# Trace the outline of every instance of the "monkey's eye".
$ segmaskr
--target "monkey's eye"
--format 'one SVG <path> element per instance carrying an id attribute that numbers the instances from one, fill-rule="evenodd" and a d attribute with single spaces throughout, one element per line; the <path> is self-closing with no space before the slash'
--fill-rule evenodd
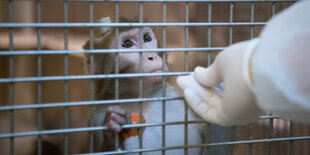
<path id="1" fill-rule="evenodd" d="M 128 40 L 126 40 L 122 43 L 122 47 L 129 48 L 133 46 L 133 42 L 132 41 L 127 39 Z"/>
<path id="2" fill-rule="evenodd" d="M 143 38 L 144 40 L 144 42 L 148 42 L 152 40 L 151 36 L 148 34 L 144 34 Z"/>

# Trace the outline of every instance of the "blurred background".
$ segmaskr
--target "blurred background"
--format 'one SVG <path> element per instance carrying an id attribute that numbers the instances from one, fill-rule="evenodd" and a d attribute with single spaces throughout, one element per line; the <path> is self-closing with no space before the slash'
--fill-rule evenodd
<path id="1" fill-rule="evenodd" d="M 113 23 L 115 18 L 115 2 L 92 2 L 93 10 L 90 6 L 90 2 L 39 1 L 39 6 L 36 1 L 26 0 L 14 0 L 10 6 L 9 0 L 1 0 L 0 5 L 0 23 L 35 23 L 39 22 L 46 23 L 82 23 L 95 22 L 103 17 L 110 16 Z M 81 50 L 83 45 L 89 38 L 92 29 L 97 37 L 99 28 L 78 27 L 62 28 L 49 27 L 47 28 L 12 28 L 13 35 L 12 42 L 10 42 L 10 28 L 0 28 L 0 51 L 45 50 Z M 90 101 L 90 93 L 89 80 L 71 80 L 67 81 L 51 81 L 39 82 L 42 87 L 38 90 L 38 82 L 0 83 L 0 105 L 23 105 L 65 102 L 84 101 Z M 197 2 L 189 3 L 189 22 L 219 22 L 223 23 L 242 22 L 265 22 L 276 13 L 293 4 L 293 2 L 271 2 L 236 2 L 232 3 L 224 2 L 209 3 Z M 38 70 L 38 55 L 0 56 L 0 78 L 36 77 L 40 74 L 40 76 L 65 76 L 68 69 L 68 75 L 87 75 L 84 65 L 84 54 L 74 54 L 60 55 L 41 55 L 41 71 Z M 42 130 L 47 130 L 69 128 L 87 127 L 89 118 L 89 106 L 74 106 L 67 108 L 69 126 L 65 126 L 65 108 L 47 108 L 41 109 L 41 114 L 36 109 L 14 110 L 14 132 L 38 131 L 38 116 L 42 114 Z M 233 43 L 250 39 L 258 36 L 263 26 L 247 26 L 189 27 L 188 47 L 226 47 Z M 232 141 L 275 138 L 295 136 L 310 136 L 310 130 L 308 126 L 294 123 L 294 128 L 290 127 L 290 122 L 278 119 L 261 119 L 251 126 L 241 126 L 236 132 L 231 133 Z M 275 154 L 290 154 L 290 150 L 296 154 L 310 154 L 310 140 L 287 141 L 268 143 L 252 143 L 253 154 L 267 154 L 271 151 Z M 88 132 L 68 133 L 69 140 L 69 153 L 85 153 L 89 151 Z M 167 48 L 186 48 L 185 27 L 167 27 Z M 14 144 L 15 154 L 36 154 L 37 136 L 14 137 Z M 158 2 L 144 2 L 143 7 L 143 18 L 148 22 L 163 22 L 163 4 Z M 64 154 L 64 134 L 43 135 L 43 151 L 52 150 L 51 154 Z M 167 3 L 167 22 L 186 22 L 185 14 L 186 4 L 179 2 Z M 189 52 L 189 63 L 188 70 L 192 71 L 195 66 L 208 66 L 219 51 L 212 51 L 208 62 L 208 51 L 201 52 Z M 185 72 L 185 52 L 169 52 L 168 61 L 170 72 Z M 119 16 L 131 19 L 139 18 L 139 2 L 119 2 Z M 0 111 L 0 134 L 10 132 L 9 111 Z M 249 144 L 240 144 L 233 147 L 233 154 L 249 154 Z M 0 143 L 0 149 L 3 154 L 9 154 L 9 138 L 1 138 Z M 162 27 L 155 27 L 155 31 L 160 44 L 163 44 Z M 14 59 L 12 77 L 10 73 L 10 59 Z M 170 77 L 169 82 L 174 83 L 176 77 Z M 68 85 L 68 94 L 65 93 L 65 85 Z M 11 88 L 12 84 L 14 88 L 12 97 Z M 66 68 L 65 59 L 69 60 Z M 249 132 L 252 127 L 253 134 Z M 12 13 L 9 12 L 12 5 Z M 294 145 L 294 149 L 289 148 Z"/>

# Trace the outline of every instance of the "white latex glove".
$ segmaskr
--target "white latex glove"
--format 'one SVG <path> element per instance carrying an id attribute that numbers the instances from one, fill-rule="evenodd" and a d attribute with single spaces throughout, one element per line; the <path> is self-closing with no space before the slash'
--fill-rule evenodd
<path id="1" fill-rule="evenodd" d="M 231 45 L 217 56 L 213 64 L 209 68 L 196 67 L 194 73 L 188 76 L 181 76 L 177 78 L 177 83 L 180 88 L 184 90 L 184 96 L 190 106 L 200 117 L 209 122 L 227 126 L 245 124 L 253 121 L 262 113 L 256 104 L 255 99 L 250 87 L 246 84 L 251 82 L 248 73 L 248 61 L 251 54 L 251 50 L 254 50 L 257 40 L 253 40 L 251 41 L 246 41 Z M 222 95 L 212 88 L 216 86 L 222 82 L 224 82 L 225 87 Z"/>
<path id="2" fill-rule="evenodd" d="M 254 90 L 258 106 L 265 111 L 276 113 L 282 117 L 299 122 L 310 124 L 310 49 L 310 8 L 310 1 L 301 1 L 303 2 L 298 2 L 274 16 L 264 27 L 264 28 L 260 34 L 260 42 L 256 49 L 252 59 L 253 80 L 255 85 Z"/>

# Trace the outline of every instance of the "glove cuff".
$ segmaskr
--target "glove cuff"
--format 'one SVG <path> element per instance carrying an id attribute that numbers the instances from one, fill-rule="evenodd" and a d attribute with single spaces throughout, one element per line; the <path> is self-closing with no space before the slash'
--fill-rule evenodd
<path id="1" fill-rule="evenodd" d="M 257 45 L 259 42 L 259 38 L 253 38 L 248 44 L 245 50 L 245 53 L 243 59 L 243 74 L 245 81 L 247 85 L 251 90 L 253 93 L 254 91 L 254 83 L 252 75 L 252 58 L 255 52 Z"/>

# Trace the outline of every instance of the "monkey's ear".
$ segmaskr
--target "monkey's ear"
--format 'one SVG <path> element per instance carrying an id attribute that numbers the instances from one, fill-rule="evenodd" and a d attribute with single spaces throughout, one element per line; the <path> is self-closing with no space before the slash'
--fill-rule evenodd
<path id="1" fill-rule="evenodd" d="M 102 38 L 94 38 L 93 41 L 93 48 L 96 49 L 100 48 L 100 44 L 103 44 L 101 43 L 102 41 L 101 42 Z M 89 39 L 88 41 L 85 41 L 87 42 L 83 45 L 83 49 L 86 50 L 90 49 L 90 44 L 91 46 L 90 41 Z"/>

